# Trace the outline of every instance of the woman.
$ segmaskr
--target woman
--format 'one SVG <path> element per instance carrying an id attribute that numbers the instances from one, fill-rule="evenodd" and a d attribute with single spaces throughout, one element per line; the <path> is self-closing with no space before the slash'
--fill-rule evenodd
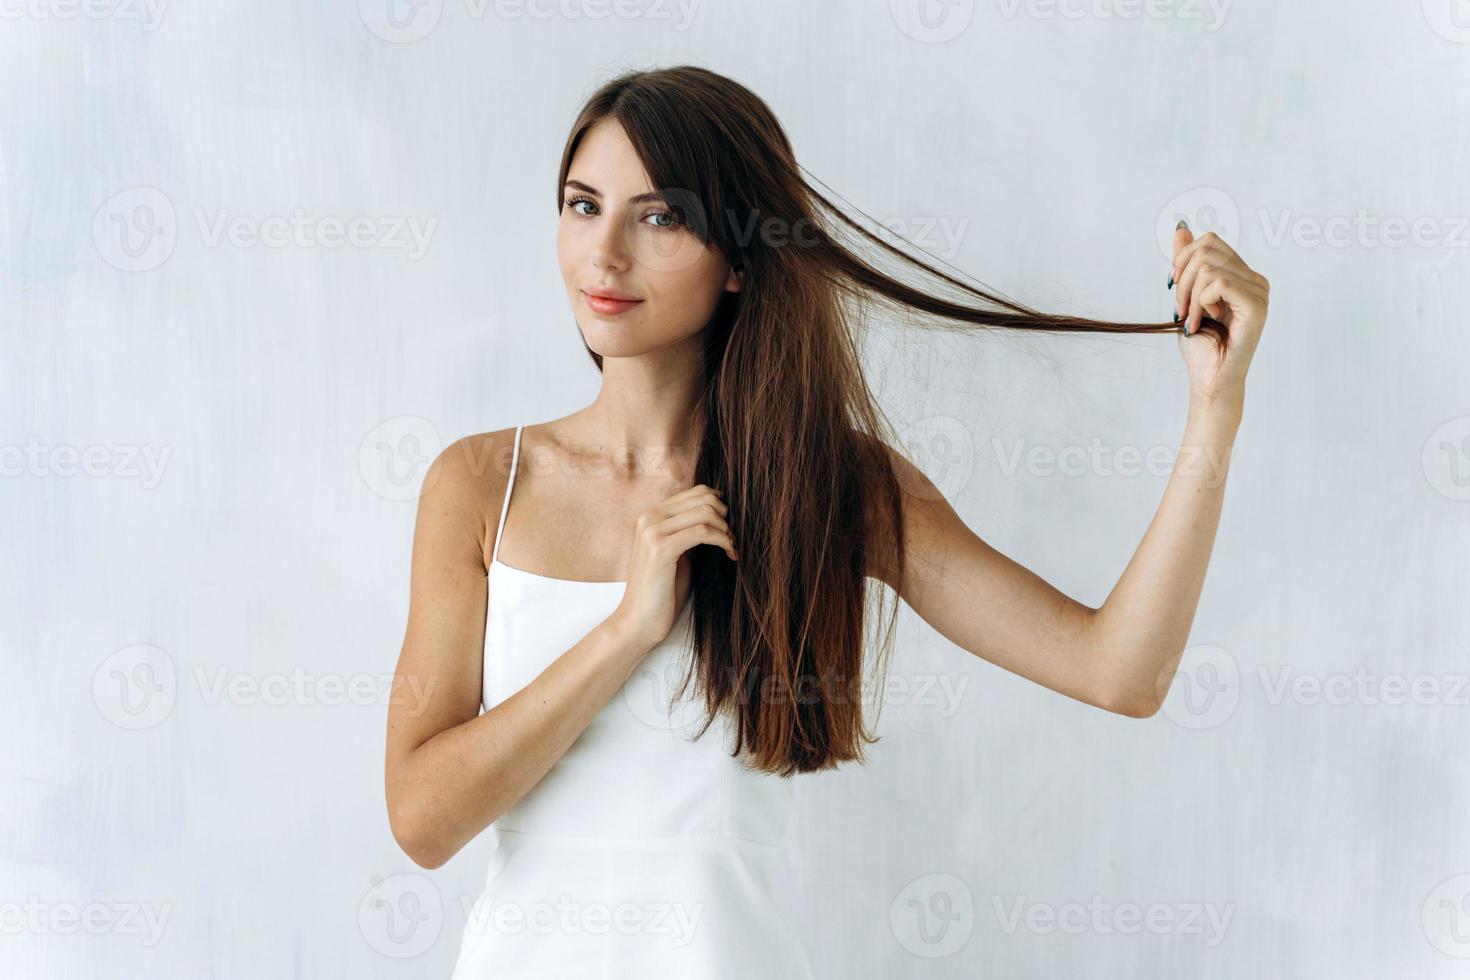
<path id="1" fill-rule="evenodd" d="M 781 126 L 761 99 L 726 77 L 689 66 L 623 75 L 594 93 L 570 131 L 558 179 L 558 261 L 580 332 L 604 380 L 596 402 L 560 420 L 463 438 L 440 454 L 426 478 L 415 531 L 409 623 L 396 675 L 404 690 L 432 691 L 425 704 L 394 697 L 389 719 L 386 792 L 394 837 L 418 865 L 436 869 L 489 826 L 496 844 L 485 891 L 470 912 L 454 977 L 810 977 L 808 963 L 773 894 L 773 871 L 791 808 L 790 775 L 862 760 L 871 712 L 864 712 L 864 666 L 882 675 L 897 607 L 879 644 L 866 643 L 877 579 L 959 647 L 1072 698 L 1140 719 L 1157 711 L 1190 630 L 1220 512 L 1225 461 L 1242 413 L 1245 374 L 1265 321 L 1269 285 L 1218 238 L 1176 230 L 1169 286 L 1177 291 L 1175 323 L 1113 323 L 1042 314 L 958 280 L 871 235 L 805 183 Z M 869 301 L 953 323 L 1052 331 L 1178 332 L 1191 386 L 1185 442 L 1215 467 L 1178 466 L 1134 558 L 1101 608 L 1083 606 L 979 540 L 923 474 L 890 448 L 859 364 L 858 328 Z M 860 257 L 841 237 L 852 234 L 935 284 L 922 290 Z"/>

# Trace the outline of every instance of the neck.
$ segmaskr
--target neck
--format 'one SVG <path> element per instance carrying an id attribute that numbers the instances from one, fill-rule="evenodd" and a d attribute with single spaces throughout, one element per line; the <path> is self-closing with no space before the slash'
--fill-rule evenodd
<path id="1" fill-rule="evenodd" d="M 705 420 L 700 402 L 705 382 L 702 365 L 672 369 L 648 364 L 649 358 L 634 358 L 603 358 L 603 383 L 596 400 L 581 413 L 580 440 L 587 448 L 606 455 L 619 471 L 630 477 L 658 473 L 680 481 L 692 480 Z"/>

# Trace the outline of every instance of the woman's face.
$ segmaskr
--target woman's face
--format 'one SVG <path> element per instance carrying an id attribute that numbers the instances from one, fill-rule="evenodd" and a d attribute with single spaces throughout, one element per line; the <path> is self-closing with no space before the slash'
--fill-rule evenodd
<path id="1" fill-rule="evenodd" d="M 741 281 L 717 247 L 707 246 L 677 221 L 669 205 L 687 200 L 681 192 L 677 202 L 659 197 L 619 122 L 605 118 L 588 129 L 573 156 L 562 198 L 557 237 L 558 261 L 572 308 L 589 349 L 604 357 L 632 357 L 697 336 L 711 318 L 724 290 L 739 292 Z M 630 304 L 598 302 L 599 293 L 636 300 Z"/>

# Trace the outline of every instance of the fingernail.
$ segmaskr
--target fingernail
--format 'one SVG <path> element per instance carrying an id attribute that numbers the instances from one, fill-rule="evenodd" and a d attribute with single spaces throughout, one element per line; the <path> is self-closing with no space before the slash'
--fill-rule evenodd
<path id="1" fill-rule="evenodd" d="M 1178 323 L 1181 318 L 1177 311 L 1173 313 L 1173 322 Z"/>
<path id="2" fill-rule="evenodd" d="M 1174 284 L 1174 280 L 1171 273 L 1168 280 L 1167 288 L 1173 289 L 1172 288 Z"/>
<path id="3" fill-rule="evenodd" d="M 1183 229 L 1188 229 L 1187 223 L 1184 219 L 1180 219 L 1176 226 L 1176 230 Z"/>

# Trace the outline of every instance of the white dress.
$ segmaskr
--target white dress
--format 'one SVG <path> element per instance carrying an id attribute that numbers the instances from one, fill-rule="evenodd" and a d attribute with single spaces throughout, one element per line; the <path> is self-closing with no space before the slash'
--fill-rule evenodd
<path id="1" fill-rule="evenodd" d="M 733 728 L 722 714 L 698 740 L 692 740 L 704 710 L 691 682 L 682 699 L 673 703 L 689 652 L 691 602 L 686 603 L 668 637 L 647 655 L 620 690 L 537 785 L 486 830 L 496 842 L 484 890 L 470 910 L 452 980 L 677 978 L 681 980 L 812 980 L 812 971 L 775 884 L 781 844 L 791 820 L 793 799 L 790 779 L 746 770 L 729 753 Z M 554 579 L 507 565 L 497 559 L 519 457 L 521 428 L 517 426 L 512 466 L 488 573 L 482 704 L 488 709 L 525 686 L 618 607 L 627 583 Z"/>

